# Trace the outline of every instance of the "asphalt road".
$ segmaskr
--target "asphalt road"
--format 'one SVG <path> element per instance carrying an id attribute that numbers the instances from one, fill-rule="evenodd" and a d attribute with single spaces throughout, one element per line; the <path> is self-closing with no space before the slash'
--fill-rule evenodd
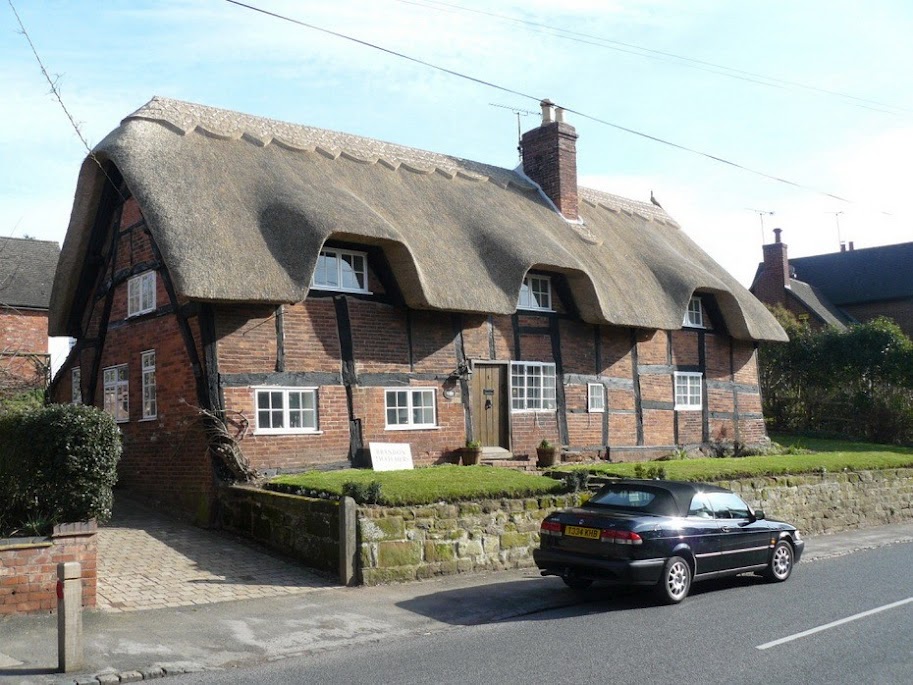
<path id="1" fill-rule="evenodd" d="M 786 584 L 769 584 L 751 575 L 694 585 L 691 595 L 680 606 L 655 606 L 648 593 L 595 588 L 577 594 L 579 603 L 487 625 L 458 626 L 434 633 L 391 638 L 380 642 L 262 664 L 251 668 L 178 676 L 174 682 L 185 683 L 591 683 L 653 683 L 696 682 L 702 685 L 768 683 L 908 685 L 913 681 L 913 544 L 906 543 L 798 565 Z M 542 592 L 570 593 L 558 579 L 542 579 Z"/>

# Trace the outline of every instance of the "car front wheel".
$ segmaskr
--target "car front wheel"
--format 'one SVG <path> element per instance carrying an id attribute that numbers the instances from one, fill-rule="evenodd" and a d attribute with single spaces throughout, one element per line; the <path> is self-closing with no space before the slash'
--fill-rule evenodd
<path id="1" fill-rule="evenodd" d="M 664 566 L 660 581 L 656 587 L 656 595 L 663 603 L 672 604 L 681 602 L 688 594 L 691 586 L 692 576 L 690 567 L 685 559 L 676 556 L 667 560 Z"/>
<path id="2" fill-rule="evenodd" d="M 763 573 L 764 577 L 773 582 L 782 582 L 788 579 L 791 574 L 794 562 L 794 556 L 792 547 L 787 541 L 781 540 L 776 545 L 773 550 L 767 569 Z"/>

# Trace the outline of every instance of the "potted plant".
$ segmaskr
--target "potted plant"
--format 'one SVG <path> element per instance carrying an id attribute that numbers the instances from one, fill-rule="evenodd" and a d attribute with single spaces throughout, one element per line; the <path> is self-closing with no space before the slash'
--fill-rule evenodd
<path id="1" fill-rule="evenodd" d="M 467 440 L 465 446 L 462 451 L 462 461 L 463 465 L 475 465 L 479 463 L 480 456 L 482 447 L 480 441 L 476 440 Z"/>
<path id="2" fill-rule="evenodd" d="M 547 440 L 548 439 L 543 439 L 537 448 L 538 466 L 541 467 L 548 467 L 556 465 L 557 459 L 558 447 Z"/>

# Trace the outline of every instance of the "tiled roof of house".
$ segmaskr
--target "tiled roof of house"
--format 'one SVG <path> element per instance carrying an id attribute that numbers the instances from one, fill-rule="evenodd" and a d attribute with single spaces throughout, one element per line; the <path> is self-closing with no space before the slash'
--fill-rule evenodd
<path id="1" fill-rule="evenodd" d="M 792 258 L 788 261 L 794 270 L 796 279 L 814 286 L 825 297 L 838 306 L 850 304 L 913 297 L 913 242 L 798 258 Z"/>
<path id="2" fill-rule="evenodd" d="M 521 172 L 351 135 L 285 123 L 157 97 L 129 117 L 95 148 L 97 160 L 114 162 L 140 206 L 179 294 L 198 301 L 295 302 L 305 299 L 320 248 L 330 237 L 381 246 L 407 303 L 412 308 L 502 314 L 514 313 L 522 280 L 532 266 L 564 274 L 582 318 L 593 323 L 666 330 L 681 328 L 685 307 L 696 289 L 715 295 L 730 333 L 738 339 L 785 340 L 785 333 L 766 308 L 705 253 L 659 207 L 579 188 L 581 223 L 566 221 Z M 94 159 L 83 163 L 52 301 L 51 331 L 64 332 L 104 179 Z"/>
<path id="3" fill-rule="evenodd" d="M 0 307 L 18 307 L 32 309 L 48 309 L 60 250 L 59 245 L 55 242 L 21 238 L 0 237 Z"/>
<path id="4" fill-rule="evenodd" d="M 790 289 L 787 291 L 819 319 L 822 323 L 842 330 L 846 329 L 849 324 L 854 323 L 854 319 L 843 312 L 826 298 L 817 288 L 807 283 L 794 279 L 790 279 Z"/>

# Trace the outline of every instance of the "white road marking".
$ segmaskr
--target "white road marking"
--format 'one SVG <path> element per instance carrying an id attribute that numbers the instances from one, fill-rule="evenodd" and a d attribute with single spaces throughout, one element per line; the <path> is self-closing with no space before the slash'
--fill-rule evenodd
<path id="1" fill-rule="evenodd" d="M 763 644 L 756 647 L 759 650 L 764 650 L 820 632 L 872 615 L 907 604 L 913 602 L 913 597 L 912 597 L 889 604 L 856 614 L 830 623 Z"/>

